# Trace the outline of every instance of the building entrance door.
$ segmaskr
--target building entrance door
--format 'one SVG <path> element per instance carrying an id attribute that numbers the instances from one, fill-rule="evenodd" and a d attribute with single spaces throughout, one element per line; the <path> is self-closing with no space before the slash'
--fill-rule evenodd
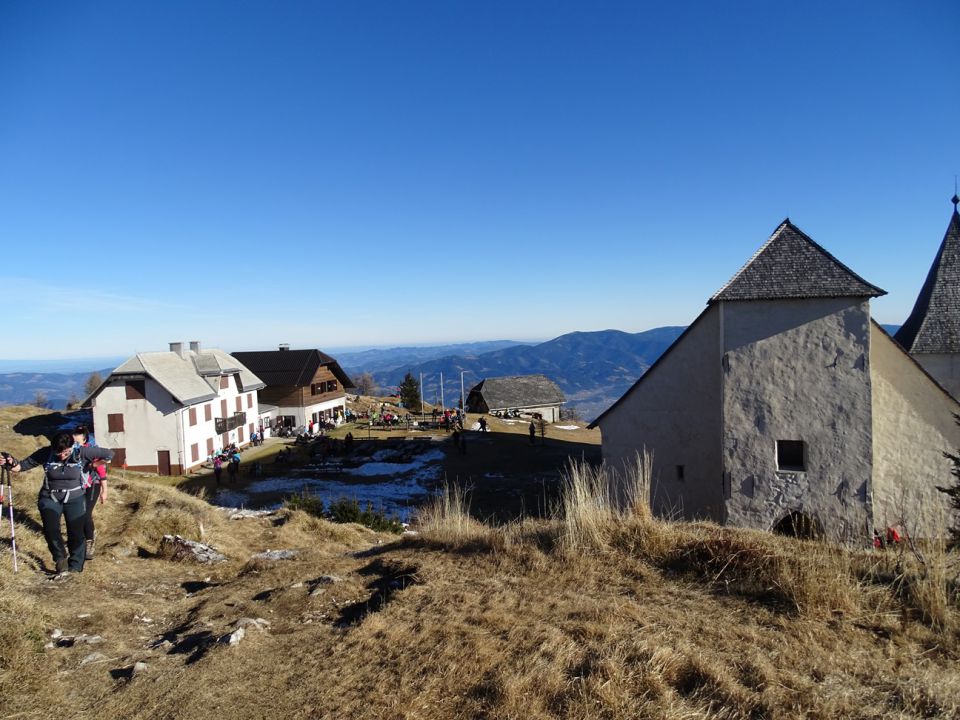
<path id="1" fill-rule="evenodd" d="M 170 476 L 171 472 L 170 457 L 170 450 L 158 450 L 157 459 L 158 474 L 162 476 Z"/>

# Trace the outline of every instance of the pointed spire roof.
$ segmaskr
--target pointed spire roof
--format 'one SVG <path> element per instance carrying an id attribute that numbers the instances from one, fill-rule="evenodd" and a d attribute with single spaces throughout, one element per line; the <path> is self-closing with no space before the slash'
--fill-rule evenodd
<path id="1" fill-rule="evenodd" d="M 912 311 L 909 317 L 893 338 L 909 353 L 960 353 L 960 216 L 956 207 L 960 199 L 956 195 L 952 199 L 954 209 L 945 235 Z"/>
<path id="2" fill-rule="evenodd" d="M 849 297 L 878 297 L 887 292 L 867 282 L 844 265 L 789 221 L 789 217 L 779 225 L 768 240 L 740 270 L 709 300 L 708 305 L 718 301 Z"/>

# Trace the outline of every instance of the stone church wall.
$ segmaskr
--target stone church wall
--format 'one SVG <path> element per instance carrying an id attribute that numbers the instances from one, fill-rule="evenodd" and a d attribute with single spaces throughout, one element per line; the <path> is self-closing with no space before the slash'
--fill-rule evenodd
<path id="1" fill-rule="evenodd" d="M 816 522 L 829 538 L 846 541 L 869 536 L 871 508 L 872 443 L 869 308 L 867 300 L 844 298 L 723 302 L 721 324 L 724 330 L 723 381 L 723 454 L 727 523 L 768 530 L 790 513 L 800 513 Z M 787 445 L 795 449 L 802 442 L 802 461 L 785 462 Z"/>

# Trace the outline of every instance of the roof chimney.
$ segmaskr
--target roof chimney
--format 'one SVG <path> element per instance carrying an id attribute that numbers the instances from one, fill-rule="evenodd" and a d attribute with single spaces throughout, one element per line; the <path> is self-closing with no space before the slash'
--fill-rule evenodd
<path id="1" fill-rule="evenodd" d="M 169 345 L 170 352 L 173 352 L 177 354 L 181 357 L 183 357 L 183 342 L 170 342 Z"/>
<path id="2" fill-rule="evenodd" d="M 281 343 L 283 344 L 279 344 L 279 350 L 282 351 L 289 351 L 290 347 L 290 345 L 286 343 Z"/>
<path id="3" fill-rule="evenodd" d="M 190 350 L 196 353 L 200 353 L 201 346 L 200 341 L 195 340 L 189 342 L 189 346 Z"/>

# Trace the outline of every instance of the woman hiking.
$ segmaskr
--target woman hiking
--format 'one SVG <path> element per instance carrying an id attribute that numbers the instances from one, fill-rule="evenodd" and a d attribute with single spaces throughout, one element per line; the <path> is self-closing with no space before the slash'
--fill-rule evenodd
<path id="1" fill-rule="evenodd" d="M 106 501 L 108 492 L 106 466 L 102 461 L 94 461 L 86 467 L 87 486 L 85 490 L 86 510 L 84 526 L 85 544 L 85 560 L 92 560 L 95 554 L 96 534 L 93 513 L 98 501 L 103 505 Z M 90 446 L 88 429 L 81 425 L 72 430 L 75 448 Z"/>
<path id="2" fill-rule="evenodd" d="M 38 508 L 41 516 L 44 535 L 55 566 L 57 577 L 68 571 L 72 573 L 82 572 L 85 558 L 85 543 L 84 526 L 86 518 L 86 506 L 84 468 L 97 460 L 109 461 L 113 456 L 113 450 L 93 446 L 75 447 L 73 435 L 67 432 L 57 435 L 50 447 L 37 450 L 30 456 L 18 462 L 8 455 L 3 455 L 3 460 L 12 472 L 17 473 L 41 466 L 44 471 L 44 479 L 38 497 Z M 61 530 L 61 517 L 65 518 L 67 529 L 67 543 L 65 548 Z"/>

